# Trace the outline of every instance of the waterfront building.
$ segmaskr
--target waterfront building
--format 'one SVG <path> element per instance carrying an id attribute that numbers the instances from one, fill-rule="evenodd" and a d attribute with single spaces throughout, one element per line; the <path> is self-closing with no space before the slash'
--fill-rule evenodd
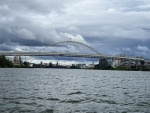
<path id="1" fill-rule="evenodd" d="M 125 57 L 125 54 L 122 54 L 119 56 L 123 58 L 120 58 L 120 64 L 122 64 L 126 62 L 126 59 L 122 57 Z"/>
<path id="2" fill-rule="evenodd" d="M 33 63 L 29 63 L 29 67 L 33 67 L 34 64 Z"/>
<path id="3" fill-rule="evenodd" d="M 13 66 L 14 65 L 21 65 L 22 63 L 21 56 L 14 56 Z"/>
<path id="4" fill-rule="evenodd" d="M 95 65 L 93 64 L 89 64 L 88 67 L 90 69 L 94 69 Z"/>
<path id="5" fill-rule="evenodd" d="M 85 69 L 86 68 L 86 64 L 76 64 L 76 68 L 77 67 L 81 69 Z"/>
<path id="6" fill-rule="evenodd" d="M 120 65 L 120 59 L 119 58 L 115 58 L 114 61 L 114 65 L 116 66 Z"/>
<path id="7" fill-rule="evenodd" d="M 99 66 L 104 67 L 109 65 L 107 59 L 105 58 L 101 58 L 99 61 Z"/>
<path id="8" fill-rule="evenodd" d="M 115 58 L 114 61 L 114 65 L 116 66 L 125 67 L 123 68 L 127 67 L 130 67 L 131 63 L 131 61 L 130 61 L 125 58 L 127 56 L 125 54 L 121 54 L 118 56 L 122 58 Z"/>
<path id="9" fill-rule="evenodd" d="M 142 66 L 146 63 L 143 61 L 138 61 L 140 60 L 136 61 L 136 65 L 138 66 Z M 142 56 L 138 56 L 135 58 L 144 58 Z"/>

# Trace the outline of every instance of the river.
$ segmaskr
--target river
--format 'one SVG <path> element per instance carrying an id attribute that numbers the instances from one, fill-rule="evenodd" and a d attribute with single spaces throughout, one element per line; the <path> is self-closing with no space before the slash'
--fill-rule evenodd
<path id="1" fill-rule="evenodd" d="M 29 69 L 7 68 L 1 68 L 0 71 L 0 113 L 150 113 L 150 72 L 135 71 L 115 71 L 93 70 L 88 70 L 54 69 L 35 69 L 33 68 Z"/>

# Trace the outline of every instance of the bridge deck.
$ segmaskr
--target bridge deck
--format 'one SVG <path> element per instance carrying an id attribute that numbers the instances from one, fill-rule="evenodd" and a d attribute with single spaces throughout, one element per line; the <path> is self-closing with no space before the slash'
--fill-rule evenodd
<path id="1" fill-rule="evenodd" d="M 126 59 L 135 60 L 139 60 L 144 61 L 145 59 L 141 58 L 126 57 L 114 56 L 105 55 L 93 54 L 87 54 L 73 53 L 63 53 L 49 52 L 0 52 L 0 55 L 11 56 L 55 56 L 70 57 L 78 57 L 93 58 L 109 58 L 107 59 L 111 58 Z M 150 61 L 149 59 L 147 59 L 146 60 Z"/>

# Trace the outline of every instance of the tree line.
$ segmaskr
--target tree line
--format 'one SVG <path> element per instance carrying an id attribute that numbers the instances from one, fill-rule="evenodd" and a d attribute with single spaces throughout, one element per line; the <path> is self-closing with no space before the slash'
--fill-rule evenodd
<path id="1" fill-rule="evenodd" d="M 13 67 L 13 63 L 7 59 L 6 58 L 3 54 L 1 57 L 0 55 L 0 67 L 6 67 L 4 68 L 9 67 Z"/>

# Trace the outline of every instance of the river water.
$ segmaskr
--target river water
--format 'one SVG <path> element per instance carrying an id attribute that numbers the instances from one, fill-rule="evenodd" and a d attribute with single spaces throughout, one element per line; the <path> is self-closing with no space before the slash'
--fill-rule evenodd
<path id="1" fill-rule="evenodd" d="M 0 113 L 150 113 L 150 72 L 144 72 L 140 71 L 136 72 L 130 71 L 115 71 L 93 70 L 81 70 L 59 69 L 7 69 L 3 68 L 5 69 L 0 69 Z"/>

